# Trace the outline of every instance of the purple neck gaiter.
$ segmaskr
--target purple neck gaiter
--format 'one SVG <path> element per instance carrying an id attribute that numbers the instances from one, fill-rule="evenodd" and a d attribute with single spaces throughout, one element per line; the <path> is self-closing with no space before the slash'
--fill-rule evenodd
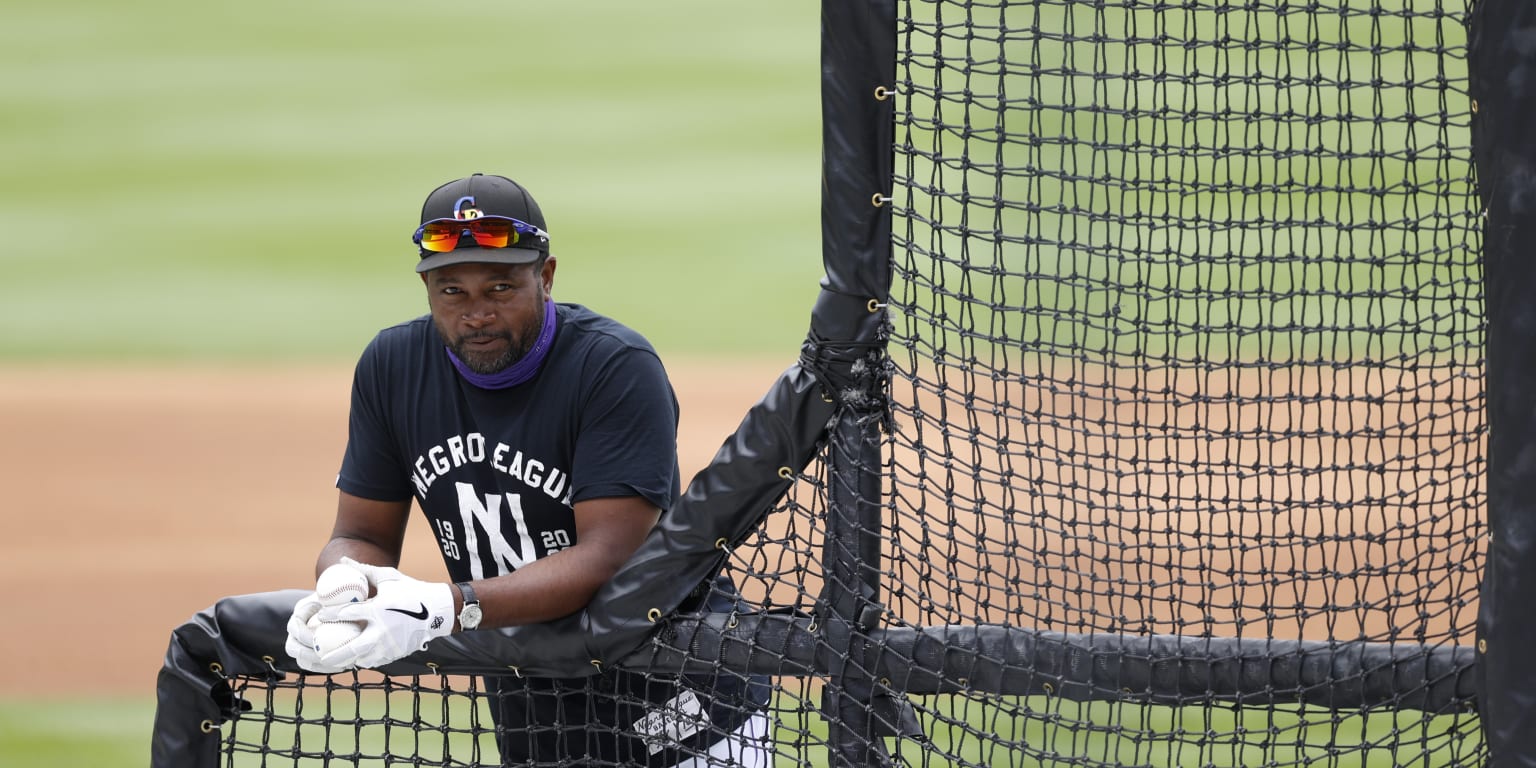
<path id="1" fill-rule="evenodd" d="M 457 371 L 470 383 L 479 388 L 491 390 L 506 389 L 526 382 L 537 373 L 551 349 L 557 326 L 557 315 L 554 301 L 546 299 L 544 321 L 539 336 L 526 354 L 514 364 L 499 372 L 492 374 L 477 373 L 464 364 L 448 347 L 444 348 Z"/>

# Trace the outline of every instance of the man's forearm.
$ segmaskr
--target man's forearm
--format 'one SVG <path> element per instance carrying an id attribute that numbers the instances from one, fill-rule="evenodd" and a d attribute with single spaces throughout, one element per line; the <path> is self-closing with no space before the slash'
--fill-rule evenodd
<path id="1" fill-rule="evenodd" d="M 315 569 L 316 577 L 327 568 L 336 563 L 344 556 L 356 561 L 373 565 L 396 567 L 399 563 L 399 554 L 377 544 L 363 539 L 344 537 L 332 537 L 322 549 L 317 559 Z"/>
<path id="2" fill-rule="evenodd" d="M 583 557 L 584 553 L 578 545 L 525 565 L 514 573 L 474 582 L 483 613 L 481 628 L 492 628 L 536 623 L 564 617 L 583 609 L 613 573 Z"/>

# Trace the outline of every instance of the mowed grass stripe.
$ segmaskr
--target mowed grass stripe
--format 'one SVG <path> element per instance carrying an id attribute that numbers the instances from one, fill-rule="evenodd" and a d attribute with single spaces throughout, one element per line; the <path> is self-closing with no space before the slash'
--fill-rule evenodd
<path id="1" fill-rule="evenodd" d="M 0 121 L 1 223 L 13 237 L 0 258 L 9 278 L 0 289 L 0 359 L 123 357 L 255 358 L 352 357 L 377 327 L 423 311 L 408 238 L 424 194 L 435 184 L 473 171 L 507 172 L 533 188 L 548 214 L 561 264 L 556 296 L 617 314 L 675 354 L 795 354 L 819 277 L 819 31 L 815 8 L 686 3 L 456 4 L 451 12 L 407 2 L 272 3 L 220 8 L 162 0 L 130 9 L 103 2 L 8 10 L 0 56 L 0 96 L 11 119 Z M 47 312 L 64 295 L 103 306 L 69 313 Z"/>

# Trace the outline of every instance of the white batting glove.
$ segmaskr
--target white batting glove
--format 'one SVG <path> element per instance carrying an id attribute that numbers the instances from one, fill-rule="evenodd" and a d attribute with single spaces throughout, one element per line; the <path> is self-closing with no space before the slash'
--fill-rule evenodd
<path id="1" fill-rule="evenodd" d="M 285 650 L 303 669 L 320 674 L 334 674 L 347 669 L 323 663 L 315 647 L 314 627 L 318 625 L 316 617 L 322 606 L 317 596 L 311 593 L 298 601 L 287 624 L 288 637 L 285 643 Z"/>
<path id="2" fill-rule="evenodd" d="M 322 608 L 315 616 L 321 621 L 352 621 L 364 624 L 361 634 L 350 641 L 321 655 L 319 661 L 326 666 L 371 668 L 381 666 L 422 650 L 430 640 L 449 635 L 454 625 L 454 601 L 451 586 L 446 583 L 425 582 L 406 576 L 396 569 L 362 564 L 343 558 L 342 562 L 349 564 L 364 573 L 375 592 L 374 597 L 361 602 Z"/>

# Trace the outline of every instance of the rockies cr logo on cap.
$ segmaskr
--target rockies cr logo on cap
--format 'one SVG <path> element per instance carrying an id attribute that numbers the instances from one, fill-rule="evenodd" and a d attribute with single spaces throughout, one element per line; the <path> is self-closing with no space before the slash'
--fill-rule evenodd
<path id="1" fill-rule="evenodd" d="M 484 215 L 482 211 L 476 207 L 476 202 L 474 196 L 465 196 L 458 199 L 454 205 L 454 218 L 457 220 L 472 220 L 480 218 Z"/>

